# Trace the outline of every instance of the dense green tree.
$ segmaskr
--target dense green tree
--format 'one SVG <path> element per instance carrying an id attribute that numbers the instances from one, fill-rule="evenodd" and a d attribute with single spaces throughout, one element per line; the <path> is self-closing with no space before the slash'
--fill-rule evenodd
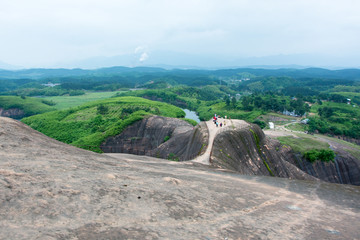
<path id="1" fill-rule="evenodd" d="M 334 113 L 334 112 L 333 108 L 329 107 L 323 107 L 318 109 L 318 114 L 322 117 L 326 118 L 330 118 Z"/>
<path id="2" fill-rule="evenodd" d="M 109 110 L 108 106 L 106 106 L 102 104 L 101 103 L 98 107 L 97 105 L 97 113 L 101 115 L 103 115 L 107 114 Z"/>
<path id="3" fill-rule="evenodd" d="M 256 119 L 252 122 L 256 124 L 262 129 L 266 127 L 266 123 L 265 122 L 258 119 Z"/>
<path id="4" fill-rule="evenodd" d="M 236 104 L 237 102 L 235 97 L 232 97 L 231 100 L 232 107 L 235 108 L 236 106 Z"/>
<path id="5" fill-rule="evenodd" d="M 224 98 L 226 105 L 226 106 L 230 106 L 230 98 L 227 94 Z"/>

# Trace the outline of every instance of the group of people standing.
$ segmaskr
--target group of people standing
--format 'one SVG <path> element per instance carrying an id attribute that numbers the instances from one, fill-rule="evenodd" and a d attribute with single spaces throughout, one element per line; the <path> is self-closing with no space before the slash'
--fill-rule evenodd
<path id="1" fill-rule="evenodd" d="M 226 123 L 227 116 L 226 115 L 224 119 L 223 117 L 223 121 L 220 120 L 222 120 L 220 116 L 216 114 L 214 114 L 213 121 L 217 128 L 218 127 L 220 126 L 221 128 L 224 124 L 225 127 Z"/>

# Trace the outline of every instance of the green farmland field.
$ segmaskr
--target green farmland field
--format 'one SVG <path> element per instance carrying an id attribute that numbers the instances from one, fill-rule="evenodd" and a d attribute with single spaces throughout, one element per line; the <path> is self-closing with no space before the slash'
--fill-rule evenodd
<path id="1" fill-rule="evenodd" d="M 114 91 L 116 92 L 87 92 L 86 94 L 78 96 L 61 96 L 47 97 L 43 99 L 50 100 L 56 103 L 54 107 L 58 110 L 66 109 L 69 108 L 79 106 L 85 103 L 97 100 L 100 100 L 104 99 L 109 98 L 120 92 L 118 91 Z"/>

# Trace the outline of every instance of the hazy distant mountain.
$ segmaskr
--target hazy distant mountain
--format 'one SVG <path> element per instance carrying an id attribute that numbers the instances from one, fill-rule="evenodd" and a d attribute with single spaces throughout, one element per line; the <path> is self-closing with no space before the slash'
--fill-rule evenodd
<path id="1" fill-rule="evenodd" d="M 19 70 L 0 70 L 0 77 L 5 78 L 12 79 L 27 78 L 32 79 L 36 79 L 56 77 L 65 77 L 88 76 L 103 76 L 110 75 L 127 74 L 140 73 L 144 74 L 149 73 L 159 73 L 168 71 L 162 68 L 148 67 L 137 67 L 131 68 L 127 67 L 115 66 L 116 67 L 103 68 L 88 70 L 90 69 L 82 69 L 78 68 L 74 69 L 56 68 L 52 69 L 39 68 Z"/>
<path id="2" fill-rule="evenodd" d="M 126 54 L 117 56 L 105 57 L 96 57 L 73 62 L 64 64 L 60 64 L 61 67 L 72 68 L 77 67 L 75 68 L 92 69 L 103 68 L 116 66 L 137 67 L 141 66 L 154 67 L 159 67 L 168 69 L 179 68 L 185 69 L 194 68 L 217 68 L 221 66 L 225 66 L 229 64 L 229 62 L 227 62 L 223 59 L 213 57 L 187 54 L 181 53 L 170 52 L 162 51 L 156 52 L 144 52 L 141 54 Z M 146 58 L 143 58 L 144 54 L 146 54 Z"/>
<path id="3" fill-rule="evenodd" d="M 360 57 L 347 58 L 343 58 L 305 54 L 287 55 L 280 55 L 260 57 L 253 57 L 233 56 L 229 57 L 205 54 L 202 55 L 198 54 L 183 53 L 167 51 L 156 51 L 152 52 L 144 51 L 139 53 L 127 54 L 108 57 L 96 57 L 68 63 L 60 64 L 54 67 L 77 68 L 92 69 L 116 66 L 136 67 L 141 66 L 160 67 L 168 69 L 178 68 L 185 69 L 209 69 L 232 68 L 246 67 L 278 69 L 279 68 L 295 68 L 299 69 L 303 68 L 316 67 L 332 69 L 355 68 L 359 68 Z"/>
<path id="4" fill-rule="evenodd" d="M 192 69 L 168 69 L 156 67 L 144 67 L 140 66 L 131 68 L 127 67 L 115 66 L 115 67 L 92 69 L 66 69 L 62 68 L 54 69 L 40 69 L 42 68 L 19 70 L 0 70 L 0 78 L 17 79 L 36 79 L 58 77 L 69 77 L 88 76 L 99 77 L 121 75 L 125 76 L 154 75 L 164 75 L 164 74 L 177 76 L 179 75 L 204 76 L 211 75 L 221 77 L 230 77 L 239 76 L 239 73 L 250 73 L 256 76 L 285 76 L 297 78 L 318 78 L 339 79 L 360 80 L 360 69 L 350 69 L 332 70 L 321 68 L 290 68 L 286 67 L 282 68 L 256 68 L 252 67 L 244 68 L 224 68 L 216 70 L 202 69 L 190 68 Z"/>
<path id="5" fill-rule="evenodd" d="M 23 67 L 16 66 L 0 61 L 0 69 L 9 70 L 13 70 L 20 69 Z"/>

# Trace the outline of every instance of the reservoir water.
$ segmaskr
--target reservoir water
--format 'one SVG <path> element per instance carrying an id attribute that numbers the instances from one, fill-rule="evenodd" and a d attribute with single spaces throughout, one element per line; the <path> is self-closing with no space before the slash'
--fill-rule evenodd
<path id="1" fill-rule="evenodd" d="M 186 118 L 194 120 L 198 123 L 200 122 L 200 120 L 197 114 L 196 113 L 196 112 L 188 110 L 189 109 L 182 109 L 185 113 L 186 114 L 185 117 Z"/>

